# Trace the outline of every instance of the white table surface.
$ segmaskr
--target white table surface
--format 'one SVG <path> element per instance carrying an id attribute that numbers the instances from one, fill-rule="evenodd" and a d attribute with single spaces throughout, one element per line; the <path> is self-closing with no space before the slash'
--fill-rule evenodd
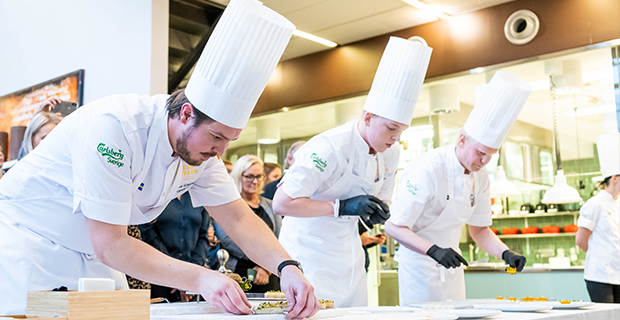
<path id="1" fill-rule="evenodd" d="M 620 304 L 596 304 L 592 306 L 579 309 L 557 309 L 545 311 L 533 312 L 504 312 L 499 315 L 481 319 L 506 320 L 554 319 L 571 320 L 616 320 L 620 319 Z M 167 310 L 177 309 L 183 313 L 186 313 L 192 309 L 196 310 L 200 308 L 191 304 L 154 305 L 151 309 L 151 320 L 228 320 L 239 319 L 276 320 L 285 319 L 284 315 L 260 315 L 238 316 L 227 314 L 173 314 L 177 312 L 161 312 L 161 310 L 169 309 Z M 345 309 L 334 309 L 330 310 L 321 310 L 314 319 L 357 320 L 369 320 L 388 319 L 393 320 L 422 319 L 421 314 L 390 313 L 346 314 Z"/>

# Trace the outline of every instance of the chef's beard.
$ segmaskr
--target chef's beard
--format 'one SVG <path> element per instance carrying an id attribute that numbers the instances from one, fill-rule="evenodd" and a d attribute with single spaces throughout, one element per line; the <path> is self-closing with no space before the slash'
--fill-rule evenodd
<path id="1" fill-rule="evenodd" d="M 185 133 L 177 139 L 176 145 L 177 149 L 176 152 L 179 157 L 185 162 L 190 165 L 195 166 L 200 166 L 204 160 L 200 159 L 192 159 L 191 154 L 187 147 L 187 139 L 192 135 L 192 130 L 188 130 L 190 131 Z M 218 154 L 214 152 L 204 153 L 204 154 L 210 157 L 214 157 Z"/>

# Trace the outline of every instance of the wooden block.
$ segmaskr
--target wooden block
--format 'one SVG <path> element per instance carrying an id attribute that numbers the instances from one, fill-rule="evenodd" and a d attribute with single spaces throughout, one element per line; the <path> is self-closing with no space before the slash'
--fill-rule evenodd
<path id="1" fill-rule="evenodd" d="M 65 317 L 45 318 L 35 317 L 28 317 L 25 315 L 12 315 L 4 316 L 0 315 L 0 318 L 8 319 L 26 319 L 45 320 L 69 320 Z"/>
<path id="2" fill-rule="evenodd" d="M 67 320 L 95 320 L 108 319 L 129 320 L 133 319 L 140 320 L 149 320 L 150 316 L 150 290 L 117 290 L 113 291 L 83 292 L 71 291 L 67 292 L 51 291 L 34 291 L 28 292 L 27 305 L 27 317 L 66 317 Z"/>

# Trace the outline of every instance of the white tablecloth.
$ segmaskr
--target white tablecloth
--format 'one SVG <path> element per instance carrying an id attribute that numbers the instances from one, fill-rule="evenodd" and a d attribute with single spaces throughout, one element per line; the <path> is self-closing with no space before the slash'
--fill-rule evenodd
<path id="1" fill-rule="evenodd" d="M 578 309 L 572 309 L 554 310 L 534 312 L 505 312 L 496 316 L 484 318 L 482 319 L 505 320 L 555 319 L 570 320 L 620 320 L 620 304 L 596 304 L 589 307 Z M 151 320 L 231 320 L 240 318 L 240 316 L 225 314 L 196 314 L 192 310 L 196 311 L 200 309 L 206 310 L 204 304 L 173 304 L 169 305 L 156 305 L 151 307 Z M 400 320 L 423 319 L 419 314 L 395 313 L 348 314 L 346 314 L 345 309 L 334 309 L 332 310 L 321 310 L 313 319 L 356 320 L 376 320 L 381 319 Z M 243 316 L 242 319 L 270 320 L 285 320 L 284 315 L 252 315 L 248 316 Z M 180 312 L 174 312 L 173 309 L 180 311 L 185 314 L 177 314 Z M 167 312 L 161 312 L 167 309 Z M 186 314 L 190 312 L 194 314 Z"/>

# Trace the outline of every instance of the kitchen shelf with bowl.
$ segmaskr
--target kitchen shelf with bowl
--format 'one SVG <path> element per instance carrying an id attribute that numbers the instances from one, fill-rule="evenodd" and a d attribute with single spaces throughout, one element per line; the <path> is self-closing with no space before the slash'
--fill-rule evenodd
<path id="1" fill-rule="evenodd" d="M 570 265 L 575 267 L 582 266 L 585 260 L 585 253 L 576 247 L 575 241 L 577 221 L 579 217 L 579 212 L 574 210 L 564 210 L 557 212 L 516 214 L 513 210 L 511 215 L 505 215 L 493 216 L 491 228 L 510 249 L 525 255 L 527 259 L 527 267 L 535 265 L 548 264 L 550 258 L 559 257 L 558 250 L 562 251 L 570 260 Z M 463 253 L 464 257 L 472 261 L 488 257 L 490 262 L 502 262 L 501 259 L 491 256 L 481 250 L 468 234 L 468 230 L 464 227 L 463 234 L 459 247 Z M 568 233 L 563 227 L 569 227 Z"/>
<path id="2" fill-rule="evenodd" d="M 508 239 L 527 238 L 535 238 L 556 237 L 565 237 L 570 236 L 574 237 L 577 233 L 537 233 L 533 234 L 526 234 L 504 235 L 498 235 L 498 238 L 503 239 Z"/>
<path id="3" fill-rule="evenodd" d="M 530 218 L 549 217 L 560 216 L 564 216 L 569 215 L 578 216 L 580 212 L 576 211 L 563 211 L 565 212 L 546 213 L 548 212 L 542 213 L 535 213 L 517 214 L 512 215 L 514 214 L 505 215 L 507 214 L 499 215 L 493 215 L 493 219 L 509 219 Z"/>

